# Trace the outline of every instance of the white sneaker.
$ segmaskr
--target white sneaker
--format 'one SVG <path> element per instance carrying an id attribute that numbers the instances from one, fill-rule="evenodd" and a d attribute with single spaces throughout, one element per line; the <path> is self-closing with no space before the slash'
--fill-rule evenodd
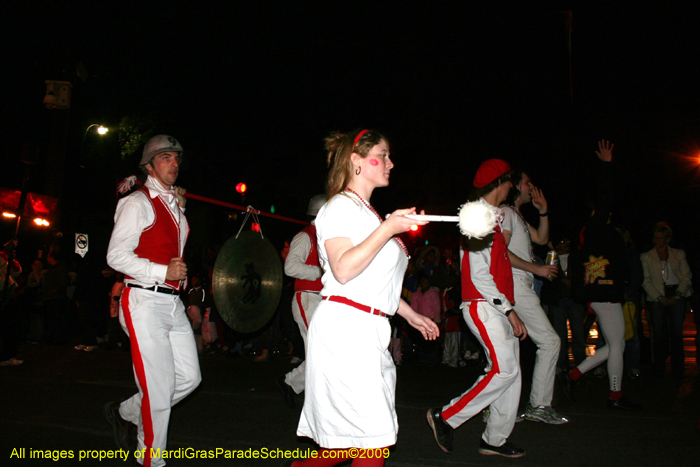
<path id="1" fill-rule="evenodd" d="M 545 406 L 533 407 L 529 402 L 524 413 L 521 417 L 529 421 L 542 422 L 549 424 L 558 425 L 567 423 L 569 420 L 559 414 L 550 406 Z"/>

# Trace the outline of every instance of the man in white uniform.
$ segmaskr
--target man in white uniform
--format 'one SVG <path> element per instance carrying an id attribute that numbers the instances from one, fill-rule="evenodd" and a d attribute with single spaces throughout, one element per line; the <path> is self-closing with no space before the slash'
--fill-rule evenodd
<path id="1" fill-rule="evenodd" d="M 482 163 L 478 170 L 473 183 L 481 202 L 490 205 L 496 210 L 499 221 L 493 234 L 481 240 L 471 239 L 462 259 L 462 308 L 465 321 L 484 349 L 487 360 L 486 374 L 479 377 L 471 388 L 442 407 L 430 409 L 426 415 L 438 446 L 445 452 L 451 453 L 453 449 L 453 431 L 486 408 L 490 407 L 490 415 L 479 445 L 479 452 L 484 455 L 496 455 L 512 458 L 524 457 L 525 450 L 508 441 L 516 420 L 521 388 L 518 336 L 522 339 L 527 338 L 527 329 L 513 309 L 513 279 L 511 266 L 500 226 L 501 211 L 497 207 L 504 201 L 511 186 L 509 163 L 499 159 L 491 159 Z"/>
<path id="2" fill-rule="evenodd" d="M 163 458 L 152 455 L 166 448 L 168 427 L 171 408 L 194 390 L 201 381 L 197 351 L 192 329 L 179 295 L 187 275 L 187 268 L 182 256 L 189 231 L 188 224 L 184 214 L 185 189 L 173 186 L 178 176 L 182 147 L 176 139 L 165 135 L 158 135 L 146 142 L 140 166 L 149 175 L 144 187 L 119 201 L 115 216 L 115 223 L 107 254 L 107 262 L 114 269 L 125 274 L 125 288 L 121 296 L 119 317 L 121 325 L 130 338 L 134 373 L 139 392 L 121 403 L 108 403 L 104 409 L 105 416 L 113 428 L 115 440 L 120 448 L 128 451 L 133 424 L 138 426 L 136 460 L 146 467 L 159 467 L 165 465 Z"/>
<path id="3" fill-rule="evenodd" d="M 291 243 L 284 267 L 285 274 L 296 279 L 295 284 L 295 293 L 292 302 L 292 313 L 295 321 L 298 325 L 306 350 L 308 328 L 315 309 L 321 301 L 322 280 L 323 270 L 320 265 L 318 255 L 317 236 L 314 220 L 312 220 L 310 226 L 304 229 L 295 236 Z M 294 369 L 276 381 L 281 390 L 285 401 L 289 407 L 295 408 L 294 394 L 299 394 L 305 390 L 305 362 L 303 362 Z M 310 201 L 306 215 L 315 219 L 318 212 L 325 202 L 325 195 L 316 195 Z"/>
<path id="4" fill-rule="evenodd" d="M 558 269 L 556 265 L 538 265 L 533 263 L 534 257 L 531 243 L 546 245 L 549 239 L 549 225 L 547 207 L 547 202 L 541 191 L 532 184 L 527 174 L 517 170 L 513 175 L 513 186 L 509 198 L 511 205 L 505 204 L 501 206 L 504 213 L 503 232 L 513 270 L 515 301 L 514 308 L 525 325 L 532 340 L 538 347 L 529 402 L 522 417 L 527 420 L 544 422 L 550 424 L 561 424 L 569 422 L 551 407 L 557 362 L 561 343 L 559 338 L 540 304 L 540 300 L 534 289 L 534 275 L 545 277 L 557 276 Z M 538 211 L 540 220 L 537 230 L 527 223 L 520 212 L 521 206 L 531 201 Z"/>

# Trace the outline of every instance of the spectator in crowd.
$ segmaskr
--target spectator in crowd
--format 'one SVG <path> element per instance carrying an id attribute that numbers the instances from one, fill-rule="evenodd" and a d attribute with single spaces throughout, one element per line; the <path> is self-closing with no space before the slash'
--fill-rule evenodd
<path id="1" fill-rule="evenodd" d="M 551 247 L 557 251 L 559 258 L 559 273 L 553 282 L 546 284 L 543 290 L 543 301 L 548 301 L 549 307 L 548 314 L 550 320 L 560 339 L 561 345 L 557 365 L 557 373 L 564 371 L 569 372 L 569 356 L 568 331 L 570 328 L 572 339 L 571 346 L 575 367 L 586 359 L 586 345 L 587 333 L 584 325 L 587 315 L 585 306 L 574 299 L 571 292 L 571 286 L 570 269 L 572 252 L 571 247 L 571 242 L 569 238 L 563 238 Z"/>
<path id="2" fill-rule="evenodd" d="M 62 253 L 57 249 L 52 249 L 47 256 L 47 262 L 48 268 L 43 271 L 43 276 L 42 299 L 45 308 L 46 326 L 46 331 L 45 335 L 48 343 L 56 345 L 66 344 L 68 338 L 67 319 L 66 313 L 67 303 L 67 297 L 66 293 L 70 283 L 70 278 L 67 263 L 63 260 Z"/>
<path id="3" fill-rule="evenodd" d="M 442 320 L 444 332 L 442 364 L 455 368 L 462 366 L 466 364 L 462 356 L 462 348 L 461 341 L 463 320 L 461 311 L 459 307 L 461 303 L 461 290 L 459 286 L 459 278 L 455 275 L 448 275 L 446 278 L 447 286 L 444 290 L 440 292 L 442 315 Z M 478 350 L 474 358 L 470 350 L 467 358 L 472 359 L 478 359 Z"/>
<path id="4" fill-rule="evenodd" d="M 625 325 L 622 307 L 624 299 L 624 287 L 629 277 L 629 272 L 623 239 L 610 224 L 614 185 L 612 164 L 613 146 L 610 142 L 603 140 L 598 143 L 597 155 L 601 162 L 601 177 L 597 192 L 598 196 L 592 217 L 581 233 L 581 248 L 579 261 L 571 265 L 572 293 L 589 304 L 590 308 L 596 313 L 600 332 L 605 336 L 606 345 L 598 350 L 569 373 L 563 373 L 560 380 L 565 393 L 569 399 L 574 400 L 574 384 L 582 375 L 606 361 L 610 390 L 607 404 L 610 409 L 623 410 L 637 410 L 642 407 L 630 401 L 622 395 L 623 356 L 625 341 Z"/>
<path id="5" fill-rule="evenodd" d="M 643 286 L 647 297 L 646 305 L 652 330 L 652 341 L 654 368 L 655 375 L 664 376 L 670 346 L 672 375 L 681 379 L 684 375 L 683 323 L 685 318 L 687 298 L 692 295 L 692 276 L 684 251 L 669 246 L 672 236 L 671 228 L 666 223 L 658 223 L 653 230 L 653 238 L 654 248 L 640 256 L 644 272 Z"/>
<path id="6" fill-rule="evenodd" d="M 118 348 L 125 351 L 130 350 L 129 339 L 121 327 L 119 320 L 119 309 L 121 296 L 125 286 L 123 273 L 117 272 L 115 275 L 115 281 L 109 292 L 109 309 L 108 332 L 108 342 L 107 349 Z"/>
<path id="7" fill-rule="evenodd" d="M 17 239 L 12 239 L 5 243 L 0 255 L 0 326 L 3 343 L 3 349 L 0 358 L 0 366 L 20 366 L 24 361 L 17 358 L 20 342 L 19 315 L 18 302 L 14 299 L 17 292 L 17 282 L 22 272 L 21 264 L 16 260 Z"/>
<path id="8" fill-rule="evenodd" d="M 205 345 L 202 334 L 202 328 L 204 321 L 205 314 L 209 312 L 209 297 L 202 285 L 201 276 L 198 274 L 192 274 L 190 281 L 190 287 L 186 293 L 183 302 L 194 333 L 195 339 L 197 346 L 198 353 L 202 353 Z"/>
<path id="9" fill-rule="evenodd" d="M 440 255 L 439 250 L 436 246 L 430 245 L 421 249 L 416 262 L 416 274 L 424 271 L 431 280 L 439 264 L 440 260 Z"/>
<path id="10" fill-rule="evenodd" d="M 625 243 L 627 260 L 629 268 L 629 279 L 625 284 L 623 309 L 625 320 L 625 346 L 624 359 L 625 367 L 630 377 L 634 379 L 641 377 L 641 356 L 639 327 L 640 316 L 642 311 L 641 294 L 644 274 L 639 252 L 637 251 L 629 229 L 625 226 L 620 224 L 615 227 L 622 237 Z"/>
<path id="11" fill-rule="evenodd" d="M 94 263 L 94 257 L 89 256 L 84 258 L 77 273 L 76 286 L 74 293 L 74 298 L 77 305 L 77 311 L 79 338 L 79 344 L 74 347 L 75 350 L 88 352 L 92 352 L 98 348 L 97 335 L 98 322 L 104 313 L 104 291 L 102 286 L 103 280 L 100 270 Z"/>
<path id="12" fill-rule="evenodd" d="M 44 265 L 41 259 L 37 258 L 32 263 L 31 270 L 27 277 L 23 299 L 24 306 L 24 313 L 26 313 L 29 321 L 29 328 L 27 336 L 27 342 L 36 344 L 43 341 L 44 337 L 44 315 L 43 304 L 41 294 L 41 288 L 43 284 L 42 273 Z"/>
<path id="13" fill-rule="evenodd" d="M 441 321 L 440 290 L 436 287 L 432 286 L 430 278 L 425 270 L 421 270 L 418 274 L 419 287 L 412 297 L 411 307 L 418 313 L 430 319 L 434 322 L 439 325 Z M 437 341 L 423 340 L 419 346 L 419 362 L 424 365 L 433 366 L 437 366 Z"/>

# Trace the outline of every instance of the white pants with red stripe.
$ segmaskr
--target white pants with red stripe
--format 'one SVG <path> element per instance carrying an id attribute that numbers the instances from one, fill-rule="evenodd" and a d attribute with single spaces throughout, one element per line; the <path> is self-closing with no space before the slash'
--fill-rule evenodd
<path id="1" fill-rule="evenodd" d="M 528 335 L 537 346 L 537 350 L 530 396 L 529 401 L 533 407 L 550 406 L 553 398 L 556 366 L 560 351 L 561 341 L 540 304 L 540 300 L 535 291 L 533 281 L 528 278 L 516 275 L 514 281 L 515 311 L 525 325 Z"/>
<path id="2" fill-rule="evenodd" d="M 298 324 L 304 344 L 306 350 L 308 346 L 307 339 L 308 328 L 315 310 L 322 299 L 320 293 L 306 292 L 296 292 L 292 301 L 292 312 L 294 320 Z M 305 385 L 305 361 L 285 375 L 285 382 L 298 394 L 304 391 Z"/>
<path id="3" fill-rule="evenodd" d="M 521 376 L 519 362 L 519 340 L 514 336 L 512 327 L 505 315 L 484 301 L 463 302 L 462 308 L 465 321 L 474 335 L 480 342 L 485 350 L 488 363 L 486 374 L 478 378 L 471 388 L 442 408 L 442 416 L 449 425 L 455 428 L 479 413 L 485 408 L 490 406 L 490 413 L 486 427 L 482 437 L 484 441 L 493 446 L 502 446 L 513 430 L 517 414 L 521 389 Z"/>
<path id="4" fill-rule="evenodd" d="M 140 460 L 144 466 L 160 467 L 166 464 L 161 457 L 151 457 L 151 449 L 166 449 L 168 427 L 171 408 L 194 390 L 201 380 L 197 350 L 191 326 L 185 312 L 184 306 L 179 296 L 166 294 L 126 287 L 120 301 L 120 321 L 124 330 L 129 336 L 135 377 L 139 392 L 121 404 L 119 412 L 122 417 L 138 426 L 138 450 L 145 450 L 145 456 Z"/>

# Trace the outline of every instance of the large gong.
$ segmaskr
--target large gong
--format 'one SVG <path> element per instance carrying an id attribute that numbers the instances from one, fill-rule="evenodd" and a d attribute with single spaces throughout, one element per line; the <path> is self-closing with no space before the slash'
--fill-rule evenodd
<path id="1" fill-rule="evenodd" d="M 283 276 L 279 255 L 269 240 L 262 238 L 260 234 L 252 231 L 243 231 L 237 237 L 232 237 L 225 243 L 217 257 L 212 278 L 213 284 L 213 296 L 219 313 L 229 326 L 238 332 L 245 333 L 255 332 L 267 324 L 275 312 L 281 295 Z"/>

